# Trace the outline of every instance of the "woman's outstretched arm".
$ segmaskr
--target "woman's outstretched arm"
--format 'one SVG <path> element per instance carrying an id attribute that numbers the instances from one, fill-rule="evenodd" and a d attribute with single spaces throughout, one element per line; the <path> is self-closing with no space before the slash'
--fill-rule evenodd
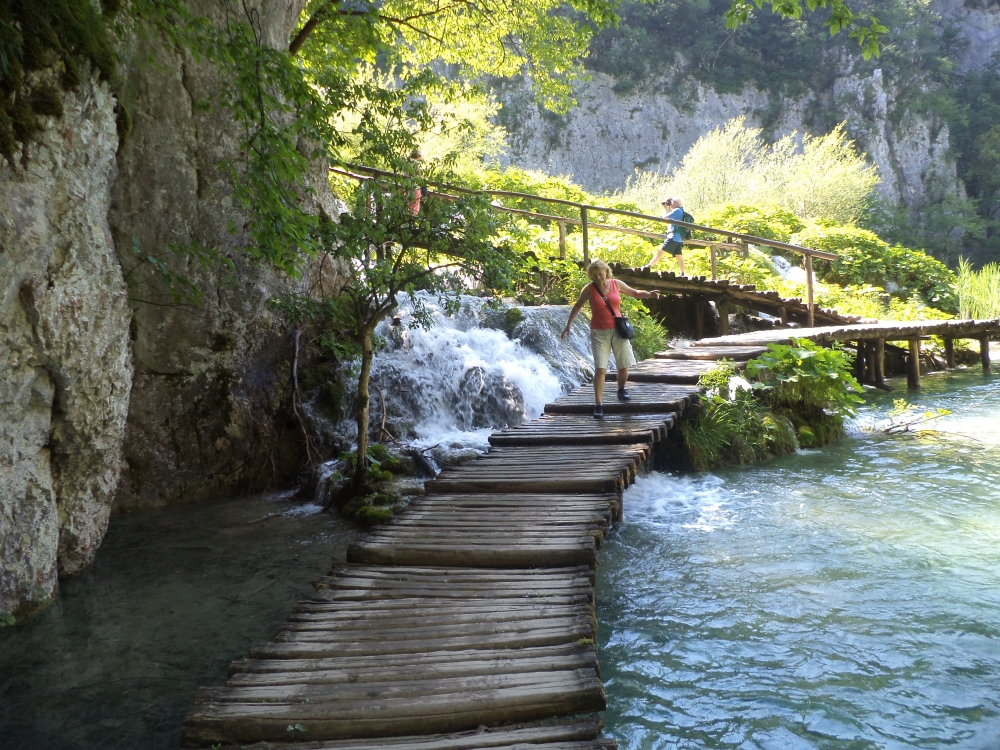
<path id="1" fill-rule="evenodd" d="M 569 335 L 571 326 L 575 318 L 590 298 L 591 292 L 591 284 L 587 284 L 581 291 L 577 301 L 570 313 L 569 318 L 565 327 L 560 337 L 564 339 Z"/>

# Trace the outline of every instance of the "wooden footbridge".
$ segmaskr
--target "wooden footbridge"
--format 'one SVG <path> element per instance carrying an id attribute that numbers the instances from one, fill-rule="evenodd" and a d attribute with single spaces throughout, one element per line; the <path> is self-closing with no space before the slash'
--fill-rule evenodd
<path id="1" fill-rule="evenodd" d="M 597 658 L 593 584 L 598 551 L 611 525 L 622 516 L 622 493 L 640 473 L 655 464 L 667 433 L 697 396 L 696 373 L 711 364 L 700 360 L 661 359 L 644 362 L 630 402 L 617 402 L 614 383 L 608 383 L 604 420 L 592 419 L 593 390 L 589 384 L 547 406 L 541 419 L 492 435 L 490 452 L 466 464 L 444 470 L 405 511 L 349 548 L 347 561 L 316 582 L 316 596 L 299 604 L 274 639 L 233 664 L 226 685 L 202 689 L 182 728 L 184 746 L 251 744 L 270 748 L 459 750 L 477 748 L 532 748 L 536 750 L 585 750 L 616 747 L 613 740 L 601 738 L 597 713 L 606 707 Z"/>
<path id="2" fill-rule="evenodd" d="M 490 451 L 469 463 L 445 469 L 405 511 L 349 548 L 346 560 L 316 582 L 314 598 L 300 603 L 272 641 L 254 648 L 248 658 L 233 663 L 226 685 L 201 689 L 183 727 L 182 744 L 187 747 L 244 745 L 260 749 L 356 750 L 364 747 L 403 750 L 471 750 L 482 748 L 549 750 L 597 750 L 617 747 L 613 739 L 602 738 L 598 713 L 606 707 L 597 653 L 593 584 L 599 549 L 611 526 L 622 517 L 622 493 L 641 473 L 662 461 L 666 436 L 697 397 L 697 378 L 722 357 L 742 363 L 764 351 L 767 344 L 796 336 L 822 342 L 873 342 L 941 335 L 949 339 L 971 337 L 983 341 L 983 367 L 989 368 L 988 340 L 1000 335 L 1000 321 L 934 321 L 909 324 L 889 323 L 761 332 L 699 341 L 688 348 L 664 352 L 629 371 L 631 401 L 617 402 L 613 377 L 606 384 L 604 420 L 592 419 L 593 391 L 588 384 L 546 406 L 540 419 L 492 434 Z"/>

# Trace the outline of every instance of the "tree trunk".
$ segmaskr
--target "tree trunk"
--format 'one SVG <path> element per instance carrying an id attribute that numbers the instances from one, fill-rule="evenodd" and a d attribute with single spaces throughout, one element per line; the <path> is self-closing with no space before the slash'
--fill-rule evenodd
<path id="1" fill-rule="evenodd" d="M 366 482 L 369 425 L 370 413 L 370 375 L 373 358 L 373 343 L 372 339 L 373 329 L 366 325 L 361 328 L 361 348 L 362 352 L 361 367 L 358 382 L 357 435 L 357 459 L 352 482 L 354 491 L 358 493 L 363 490 Z"/>

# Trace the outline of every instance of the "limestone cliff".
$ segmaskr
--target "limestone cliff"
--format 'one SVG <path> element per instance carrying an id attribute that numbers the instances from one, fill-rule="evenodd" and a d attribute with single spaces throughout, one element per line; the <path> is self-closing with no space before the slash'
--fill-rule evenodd
<path id="1" fill-rule="evenodd" d="M 284 425 L 275 417 L 288 375 L 284 363 L 290 355 L 290 338 L 265 303 L 286 281 L 245 261 L 237 249 L 248 240 L 240 230 L 245 221 L 232 202 L 229 178 L 221 165 L 238 159 L 239 133 L 229 112 L 210 106 L 221 82 L 213 64 L 194 61 L 186 51 L 167 49 L 155 41 L 139 40 L 128 54 L 129 61 L 156 60 L 156 65 L 129 65 L 123 85 L 123 102 L 132 114 L 133 129 L 118 158 L 119 177 L 114 186 L 109 218 L 120 261 L 125 269 L 137 265 L 136 250 L 155 256 L 197 284 L 204 296 L 200 306 L 177 305 L 140 265 L 127 279 L 134 313 L 131 326 L 135 363 L 134 393 L 128 417 L 124 472 L 115 503 L 123 509 L 217 496 L 286 478 L 290 462 L 278 444 Z M 303 2 L 266 2 L 261 5 L 261 26 L 268 44 L 286 44 Z M 203 268 L 182 249 L 193 245 L 214 249 L 234 261 L 235 272 Z"/>
<path id="2" fill-rule="evenodd" d="M 20 604 L 50 597 L 60 573 L 74 573 L 90 562 L 105 533 L 121 466 L 121 451 L 132 380 L 127 291 L 106 220 L 109 195 L 115 172 L 116 133 L 113 96 L 107 86 L 90 77 L 65 99 L 63 116 L 51 119 L 37 139 L 28 145 L 23 161 L 0 166 L 0 335 L 0 611 L 10 611 Z"/>
<path id="3" fill-rule="evenodd" d="M 539 111 L 525 85 L 505 84 L 499 89 L 504 108 L 500 121 L 509 129 L 507 163 L 570 176 L 586 188 L 599 192 L 619 189 L 636 170 L 669 173 L 698 138 L 735 117 L 745 116 L 749 125 L 766 125 L 766 135 L 777 138 L 793 131 L 814 132 L 810 113 L 822 108 L 834 122 L 845 118 L 851 135 L 877 166 L 882 179 L 881 192 L 888 202 L 918 209 L 932 192 L 937 198 L 944 194 L 965 195 L 950 149 L 948 125 L 907 99 L 915 90 L 904 93 L 890 84 L 880 69 L 863 73 L 857 57 L 848 47 L 832 50 L 827 64 L 835 74 L 828 89 L 811 91 L 792 99 L 747 86 L 738 94 L 718 94 L 679 52 L 674 54 L 675 63 L 624 94 L 613 77 L 599 72 L 576 89 L 578 105 L 562 117 Z M 951 25 L 963 42 L 954 46 L 957 58 L 952 61 L 959 70 L 980 69 L 1000 50 L 1000 12 L 994 4 L 977 4 L 954 0 L 934 0 L 928 13 L 937 14 L 939 33 Z"/>
<path id="4" fill-rule="evenodd" d="M 522 88 L 507 89 L 501 96 L 507 112 L 505 122 L 510 130 L 506 161 L 522 167 L 569 176 L 591 191 L 601 192 L 618 190 L 635 171 L 669 172 L 700 137 L 740 115 L 751 125 L 760 126 L 762 115 L 774 106 L 771 95 L 749 87 L 739 94 L 720 94 L 703 84 L 688 87 L 682 97 L 667 88 L 668 80 L 653 81 L 646 89 L 622 96 L 615 93 L 615 79 L 598 72 L 576 90 L 577 105 L 563 118 L 540 112 L 531 101 L 530 92 Z M 890 201 L 918 205 L 931 181 L 943 181 L 950 192 L 962 192 L 954 163 L 948 158 L 949 136 L 947 127 L 936 126 L 929 118 L 911 114 L 883 85 L 881 70 L 869 77 L 848 74 L 837 78 L 831 90 L 820 95 L 836 101 L 846 114 L 849 132 L 877 166 L 882 180 L 879 190 Z M 781 115 L 768 134 L 775 138 L 794 132 L 810 132 L 805 112 L 818 95 L 778 101 Z M 905 108 L 901 118 L 889 118 L 897 106 Z"/>
<path id="5" fill-rule="evenodd" d="M 122 43 L 123 75 L 115 93 L 88 71 L 74 91 L 63 94 L 63 115 L 47 118 L 15 159 L 0 161 L 0 447 L 0 614 L 51 597 L 60 574 L 74 574 L 91 561 L 105 533 L 111 511 L 222 495 L 286 479 L 299 466 L 294 440 L 282 440 L 291 338 L 265 302 L 290 286 L 286 279 L 241 260 L 243 216 L 232 205 L 230 184 L 221 164 L 237 159 L 241 134 L 230 115 L 207 106 L 222 83 L 211 64 L 159 45 L 155 36 L 135 35 Z M 284 46 L 300 14 L 304 0 L 265 0 L 258 5 L 263 43 Z M 199 306 L 176 304 L 143 257 L 151 257 L 194 282 L 205 297 Z M 235 270 L 200 266 L 183 247 L 208 247 L 233 260 Z M 322 165 L 316 164 L 314 210 L 336 214 Z M 127 106 L 134 127 L 122 145 L 116 129 L 116 97 Z"/>

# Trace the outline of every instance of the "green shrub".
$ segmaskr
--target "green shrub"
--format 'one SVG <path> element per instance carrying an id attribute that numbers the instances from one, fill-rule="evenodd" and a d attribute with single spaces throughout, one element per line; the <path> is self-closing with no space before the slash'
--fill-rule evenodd
<path id="1" fill-rule="evenodd" d="M 792 235 L 805 229 L 805 224 L 794 213 L 782 208 L 744 205 L 731 203 L 718 206 L 701 214 L 697 218 L 698 223 L 782 242 L 788 242 Z M 715 239 L 706 237 L 702 239 Z"/>
<path id="2" fill-rule="evenodd" d="M 721 359 L 718 364 L 699 378 L 699 385 L 706 390 L 701 397 L 701 409 L 696 419 L 683 422 L 680 429 L 692 464 L 696 470 L 706 470 L 728 463 L 742 464 L 793 451 L 796 447 L 794 434 L 787 419 L 773 415 L 761 401 L 754 396 L 750 383 L 740 377 L 733 363 Z"/>
<path id="3" fill-rule="evenodd" d="M 896 245 L 891 246 L 871 231 L 851 226 L 822 227 L 813 226 L 791 237 L 791 243 L 819 250 L 835 253 L 840 257 L 834 261 L 816 261 L 814 267 L 821 280 L 845 286 L 878 286 L 884 289 L 895 283 L 899 289 L 892 294 L 905 298 L 916 292 L 929 304 L 948 313 L 957 310 L 957 296 L 955 290 L 955 275 L 942 263 L 924 252 Z"/>
<path id="4" fill-rule="evenodd" d="M 746 368 L 747 375 L 757 379 L 754 387 L 771 407 L 783 407 L 798 412 L 814 413 L 821 412 L 837 417 L 855 416 L 857 404 L 864 402 L 856 393 L 864 392 L 851 373 L 852 359 L 846 351 L 838 347 L 823 347 L 805 339 L 792 339 L 791 345 L 771 343 L 762 355 L 749 361 Z"/>

